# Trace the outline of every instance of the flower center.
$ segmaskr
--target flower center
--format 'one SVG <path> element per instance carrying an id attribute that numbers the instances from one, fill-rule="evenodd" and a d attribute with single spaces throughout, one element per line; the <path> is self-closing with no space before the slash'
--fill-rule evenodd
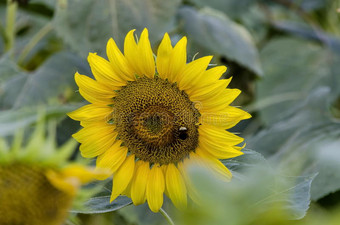
<path id="1" fill-rule="evenodd" d="M 114 109 L 113 119 L 118 132 L 118 136 L 128 148 L 130 152 L 140 159 L 148 162 L 164 164 L 175 163 L 186 157 L 190 152 L 195 150 L 198 144 L 198 119 L 200 115 L 198 111 L 190 100 L 185 92 L 179 90 L 176 85 L 157 77 L 153 79 L 145 78 L 138 78 L 137 81 L 130 82 L 120 90 L 114 100 Z"/>
<path id="2" fill-rule="evenodd" d="M 70 206 L 73 197 L 55 188 L 47 179 L 44 173 L 44 169 L 37 167 L 18 164 L 12 164 L 14 165 L 2 166 L 0 164 L 0 210 L 1 220 L 0 224 L 31 224 L 38 225 L 49 224 L 54 225 L 62 223 L 67 215 L 67 211 Z"/>

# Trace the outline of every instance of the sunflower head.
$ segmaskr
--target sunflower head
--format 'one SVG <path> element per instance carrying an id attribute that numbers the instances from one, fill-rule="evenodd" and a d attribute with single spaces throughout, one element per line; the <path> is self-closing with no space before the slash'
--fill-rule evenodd
<path id="1" fill-rule="evenodd" d="M 82 155 L 87 158 L 97 157 L 96 168 L 108 168 L 113 175 L 113 185 L 111 201 L 121 194 L 129 195 L 135 205 L 141 204 L 147 201 L 151 210 L 156 213 L 162 205 L 164 192 L 178 208 L 184 208 L 187 203 L 187 194 L 193 198 L 194 188 L 190 184 L 185 168 L 188 163 L 199 160 L 229 180 L 232 174 L 219 160 L 238 156 L 242 154 L 241 147 L 235 146 L 241 143 L 244 139 L 226 131 L 241 120 L 251 118 L 248 113 L 229 104 L 241 93 L 238 89 L 226 89 L 231 79 L 223 80 L 219 79 L 226 70 L 226 66 L 218 66 L 208 69 L 212 56 L 203 57 L 187 63 L 186 47 L 187 41 L 185 36 L 173 47 L 167 33 L 158 47 L 157 56 L 154 57 L 148 37 L 148 30 L 144 29 L 137 43 L 134 37 L 134 29 L 126 35 L 123 55 L 112 38 L 107 43 L 107 60 L 93 53 L 89 54 L 88 60 L 95 79 L 76 73 L 75 78 L 80 94 L 90 103 L 68 114 L 72 118 L 81 122 L 82 129 L 72 136 L 81 143 L 80 150 Z M 102 179 L 108 178 L 103 175 Z"/>
<path id="2" fill-rule="evenodd" d="M 57 149 L 54 140 L 54 134 L 49 137 L 45 138 L 42 124 L 40 124 L 26 145 L 22 147 L 22 135 L 18 133 L 9 148 L 4 140 L 0 138 L 0 216 L 1 220 L 0 224 L 55 225 L 59 225 L 63 223 L 71 206 L 72 206 L 80 185 L 91 180 L 95 179 L 96 175 L 103 175 L 102 173 L 98 174 L 89 168 L 79 164 L 73 164 L 67 163 L 67 159 L 70 155 L 75 147 L 75 143 L 71 141 Z"/>

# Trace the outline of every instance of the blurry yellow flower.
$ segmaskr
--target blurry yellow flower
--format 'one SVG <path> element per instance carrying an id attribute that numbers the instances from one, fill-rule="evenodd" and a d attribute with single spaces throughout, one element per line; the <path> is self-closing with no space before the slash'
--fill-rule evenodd
<path id="1" fill-rule="evenodd" d="M 60 225 L 64 223 L 67 213 L 71 207 L 74 199 L 81 184 L 88 182 L 96 178 L 96 176 L 102 176 L 106 173 L 98 172 L 79 164 L 67 164 L 67 160 L 76 145 L 72 140 L 59 148 L 56 147 L 53 138 L 46 138 L 44 135 L 43 128 L 40 124 L 26 146 L 22 146 L 21 141 L 22 139 L 20 135 L 16 135 L 11 147 L 7 147 L 6 142 L 0 138 L 0 225 L 16 224 L 35 225 Z"/>
<path id="2" fill-rule="evenodd" d="M 227 131 L 241 120 L 251 117 L 248 113 L 240 109 L 229 105 L 241 92 L 237 89 L 226 89 L 232 79 L 218 80 L 227 68 L 223 66 L 217 66 L 206 70 L 213 56 L 202 57 L 187 64 L 186 45 L 188 40 L 184 36 L 173 48 L 168 34 L 165 35 L 158 49 L 157 57 L 155 61 L 148 37 L 148 32 L 145 28 L 136 44 L 133 30 L 126 35 L 123 55 L 112 38 L 107 43 L 107 60 L 93 53 L 89 54 L 88 59 L 95 80 L 76 72 L 75 78 L 80 94 L 90 103 L 75 111 L 68 114 L 72 119 L 80 121 L 83 128 L 72 136 L 81 143 L 80 149 L 82 156 L 88 158 L 97 157 L 97 168 L 109 168 L 113 175 L 113 184 L 111 201 L 121 194 L 129 195 L 135 205 L 141 204 L 147 201 L 151 210 L 156 213 L 163 204 L 163 192 L 169 197 L 177 208 L 184 208 L 187 203 L 187 194 L 191 195 L 193 189 L 186 178 L 185 165 L 193 159 L 204 159 L 205 163 L 230 180 L 231 173 L 218 159 L 232 158 L 242 154 L 240 147 L 235 146 L 243 141 L 243 139 Z"/>

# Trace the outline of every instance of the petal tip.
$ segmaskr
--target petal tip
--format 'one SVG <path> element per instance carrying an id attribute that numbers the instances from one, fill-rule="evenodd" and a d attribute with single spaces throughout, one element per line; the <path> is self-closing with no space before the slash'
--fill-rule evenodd
<path id="1" fill-rule="evenodd" d="M 142 32 L 141 35 L 143 35 L 143 34 L 148 36 L 148 32 L 149 33 L 147 28 L 145 27 Z"/>

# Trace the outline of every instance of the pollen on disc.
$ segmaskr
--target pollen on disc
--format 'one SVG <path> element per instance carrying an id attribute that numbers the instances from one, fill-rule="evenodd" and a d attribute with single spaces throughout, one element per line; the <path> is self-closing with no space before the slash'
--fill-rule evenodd
<path id="1" fill-rule="evenodd" d="M 157 77 L 153 79 L 144 77 L 129 83 L 119 91 L 114 99 L 114 109 L 113 120 L 117 128 L 118 136 L 133 154 L 140 159 L 153 163 L 158 163 L 162 164 L 175 163 L 187 156 L 192 151 L 194 151 L 198 144 L 198 129 L 197 125 L 200 114 L 185 92 L 179 90 L 176 84 L 172 84 L 167 81 Z"/>

